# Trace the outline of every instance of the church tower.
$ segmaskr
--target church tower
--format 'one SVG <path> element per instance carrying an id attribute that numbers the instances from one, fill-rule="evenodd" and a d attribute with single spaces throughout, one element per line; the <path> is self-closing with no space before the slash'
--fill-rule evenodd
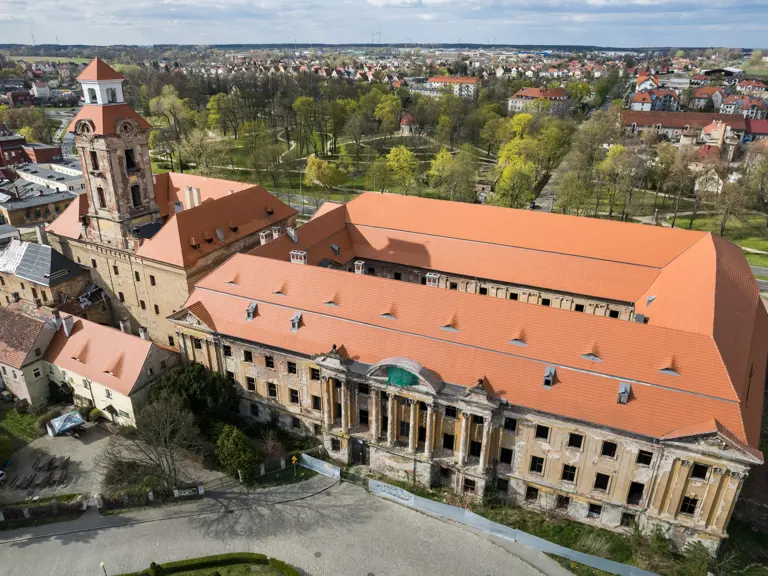
<path id="1" fill-rule="evenodd" d="M 88 198 L 88 212 L 81 217 L 87 239 L 103 245 L 134 251 L 140 246 L 142 238 L 151 237 L 161 223 L 155 196 L 149 151 L 149 134 L 152 126 L 124 102 L 122 86 L 124 78 L 99 58 L 92 61 L 77 78 L 83 89 L 85 104 L 69 126 L 69 130 L 75 132 L 75 143 L 83 170 Z"/>

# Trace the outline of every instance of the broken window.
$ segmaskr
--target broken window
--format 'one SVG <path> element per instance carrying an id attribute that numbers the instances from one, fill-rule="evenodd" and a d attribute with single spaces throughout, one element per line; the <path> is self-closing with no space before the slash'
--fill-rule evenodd
<path id="1" fill-rule="evenodd" d="M 135 158 L 133 149 L 125 149 L 125 157 L 126 167 L 127 171 L 132 171 L 138 168 Z"/>
<path id="2" fill-rule="evenodd" d="M 694 515 L 698 502 L 698 498 L 694 497 L 684 496 L 681 505 L 680 509 L 680 513 L 686 515 Z"/>
<path id="3" fill-rule="evenodd" d="M 290 362 L 290 360 L 287 364 L 287 369 L 289 374 L 297 374 L 297 367 L 295 362 Z"/>
<path id="4" fill-rule="evenodd" d="M 512 300 L 518 300 L 519 296 L 517 293 L 512 292 L 510 293 L 509 294 L 509 299 Z"/>
<path id="5" fill-rule="evenodd" d="M 312 395 L 312 409 L 316 411 L 321 411 L 322 409 L 322 404 L 321 397 L 317 395 Z"/>
<path id="6" fill-rule="evenodd" d="M 480 458 L 482 446 L 481 442 L 475 441 L 474 440 L 470 442 L 470 451 L 469 449 L 470 456 Z"/>
<path id="7" fill-rule="evenodd" d="M 694 463 L 691 473 L 691 478 L 706 480 L 709 470 L 709 466 L 701 464 Z"/>
<path id="8" fill-rule="evenodd" d="M 452 406 L 445 406 L 445 417 L 450 418 L 454 418 L 454 420 L 457 416 L 457 411 L 456 407 Z"/>
<path id="9" fill-rule="evenodd" d="M 451 434 L 443 433 L 443 448 L 449 450 L 454 450 L 455 435 Z"/>
<path id="10" fill-rule="evenodd" d="M 362 426 L 366 426 L 366 428 L 369 424 L 369 413 L 367 409 L 360 409 L 359 412 L 359 425 Z"/>
<path id="11" fill-rule="evenodd" d="M 561 476 L 561 481 L 569 483 L 574 483 L 576 479 L 577 467 L 572 465 L 564 465 Z"/>
<path id="12" fill-rule="evenodd" d="M 584 304 L 575 304 L 574 310 L 577 312 L 584 312 L 585 308 Z"/>
<path id="13" fill-rule="evenodd" d="M 601 455 L 606 457 L 613 458 L 616 456 L 617 444 L 613 442 L 609 441 L 604 441 L 602 446 Z"/>
<path id="14" fill-rule="evenodd" d="M 587 516 L 590 518 L 596 519 L 600 517 L 602 512 L 602 506 L 597 504 L 589 504 L 588 512 Z"/>
<path id="15" fill-rule="evenodd" d="M 509 489 L 509 480 L 505 478 L 496 478 L 496 490 L 501 493 L 508 493 Z"/>
<path id="16" fill-rule="evenodd" d="M 246 378 L 247 390 L 251 391 L 255 391 L 256 387 L 255 384 L 255 380 L 253 377 L 247 376 Z"/>
<path id="17" fill-rule="evenodd" d="M 550 431 L 549 427 L 542 425 L 536 425 L 536 431 L 535 438 L 542 440 L 548 440 L 549 436 L 549 431 Z"/>
<path id="18" fill-rule="evenodd" d="M 231 357 L 232 355 L 232 351 L 231 346 L 227 345 L 224 345 L 223 348 L 223 353 L 224 357 Z"/>
<path id="19" fill-rule="evenodd" d="M 235 381 L 235 375 L 233 372 L 229 371 L 227 371 L 226 374 L 230 382 L 234 383 Z"/>
<path id="20" fill-rule="evenodd" d="M 505 417 L 504 420 L 504 430 L 507 431 L 514 432 L 516 431 L 517 419 L 509 417 Z"/>
<path id="21" fill-rule="evenodd" d="M 636 459 L 637 465 L 648 466 L 652 463 L 653 453 L 645 450 L 640 450 L 638 453 L 637 460 Z"/>
<path id="22" fill-rule="evenodd" d="M 319 369 L 315 368 L 311 368 L 310 371 L 310 376 L 311 380 L 320 380 L 320 373 Z"/>
<path id="23" fill-rule="evenodd" d="M 628 494 L 627 501 L 628 505 L 639 505 L 642 499 L 644 491 L 644 484 L 636 482 L 631 482 Z"/>
<path id="24" fill-rule="evenodd" d="M 556 502 L 556 509 L 562 510 L 566 510 L 569 508 L 571 500 L 570 497 L 563 495 L 558 495 Z"/>
<path id="25" fill-rule="evenodd" d="M 534 502 L 538 500 L 539 492 L 538 488 L 531 486 L 527 486 L 525 496 L 525 500 L 530 502 Z"/>
<path id="26" fill-rule="evenodd" d="M 265 356 L 265 365 L 267 368 L 274 369 L 274 358 L 271 356 Z"/>
<path id="27" fill-rule="evenodd" d="M 465 477 L 464 484 L 464 492 L 475 493 L 476 489 L 476 481 L 472 479 L 466 478 Z"/>
<path id="28" fill-rule="evenodd" d="M 580 450 L 582 449 L 584 436 L 580 434 L 574 433 L 570 433 L 568 440 L 568 447 Z"/>
<path id="29" fill-rule="evenodd" d="M 547 307 L 551 305 L 551 300 L 548 298 L 543 298 L 541 301 L 541 305 L 543 306 L 547 306 Z"/>
<path id="30" fill-rule="evenodd" d="M 487 295 L 488 293 L 488 289 L 485 287 L 480 287 L 479 290 L 479 294 L 482 295 Z"/>
<path id="31" fill-rule="evenodd" d="M 619 317 L 620 312 L 617 310 L 610 310 L 609 315 L 610 318 L 618 319 Z"/>
<path id="32" fill-rule="evenodd" d="M 252 352 L 249 350 L 244 350 L 243 352 L 243 356 L 244 362 L 248 363 L 252 363 L 253 359 L 252 356 Z"/>
<path id="33" fill-rule="evenodd" d="M 399 424 L 399 435 L 402 436 L 407 437 L 409 436 L 410 428 L 410 423 L 405 421 L 401 421 Z"/>
<path id="34" fill-rule="evenodd" d="M 133 207 L 139 207 L 142 205 L 141 192 L 140 187 L 137 183 L 136 185 L 131 186 L 131 195 L 132 199 Z"/>
<path id="35" fill-rule="evenodd" d="M 610 478 L 607 474 L 597 473 L 595 479 L 594 485 L 594 489 L 600 491 L 607 491 L 609 486 Z"/>
<path id="36" fill-rule="evenodd" d="M 636 516 L 634 514 L 623 512 L 621 516 L 620 525 L 622 527 L 630 527 L 634 524 L 636 520 Z"/>
<path id="37" fill-rule="evenodd" d="M 531 459 L 529 469 L 530 472 L 536 474 L 542 474 L 544 465 L 544 458 L 537 456 L 532 456 Z"/>
<path id="38" fill-rule="evenodd" d="M 338 438 L 332 438 L 331 441 L 331 450 L 335 452 L 337 452 L 341 450 L 341 446 L 340 441 Z"/>
<path id="39" fill-rule="evenodd" d="M 501 447 L 499 462 L 510 466 L 512 465 L 513 457 L 513 449 Z"/>
<path id="40" fill-rule="evenodd" d="M 269 381 L 268 386 L 268 396 L 271 398 L 277 398 L 277 387 L 275 383 Z"/>
<path id="41" fill-rule="evenodd" d="M 290 389 L 290 400 L 292 404 L 294 404 L 298 405 L 299 403 L 299 394 L 298 390 L 294 389 Z"/>
<path id="42" fill-rule="evenodd" d="M 104 209 L 107 207 L 106 203 L 105 194 L 103 188 L 99 187 L 97 187 L 97 196 L 98 200 L 99 208 Z"/>

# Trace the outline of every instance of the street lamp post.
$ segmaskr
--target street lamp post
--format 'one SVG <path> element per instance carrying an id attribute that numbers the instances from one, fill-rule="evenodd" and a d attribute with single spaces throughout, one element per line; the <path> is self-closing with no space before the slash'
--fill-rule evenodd
<path id="1" fill-rule="evenodd" d="M 105 563 L 103 562 L 101 562 L 100 565 L 103 571 L 104 575 L 104 576 L 108 576 L 105 566 Z"/>

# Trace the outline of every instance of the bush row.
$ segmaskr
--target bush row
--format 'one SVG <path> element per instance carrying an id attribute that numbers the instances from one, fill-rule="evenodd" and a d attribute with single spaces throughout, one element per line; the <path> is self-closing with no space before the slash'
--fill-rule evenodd
<path id="1" fill-rule="evenodd" d="M 262 554 L 252 553 L 229 553 L 171 562 L 160 565 L 153 562 L 149 568 L 142 571 L 122 574 L 117 576 L 165 576 L 187 571 L 207 569 L 238 564 L 247 564 L 268 565 L 278 571 L 284 576 L 301 576 L 297 570 L 283 561 L 268 557 Z"/>

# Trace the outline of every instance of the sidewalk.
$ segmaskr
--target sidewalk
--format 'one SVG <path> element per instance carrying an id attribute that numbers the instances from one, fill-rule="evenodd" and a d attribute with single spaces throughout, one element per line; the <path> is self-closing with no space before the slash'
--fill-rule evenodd
<path id="1" fill-rule="evenodd" d="M 305 499 L 320 493 L 334 485 L 337 481 L 318 475 L 307 480 L 293 484 L 270 487 L 262 490 L 250 490 L 233 481 L 206 492 L 204 498 L 160 506 L 131 509 L 120 513 L 102 516 L 96 507 L 88 508 L 84 514 L 76 520 L 23 529 L 4 531 L 0 532 L 0 545 L 91 531 L 98 531 L 111 528 L 197 516 L 222 514 L 257 507 L 271 506 Z"/>

